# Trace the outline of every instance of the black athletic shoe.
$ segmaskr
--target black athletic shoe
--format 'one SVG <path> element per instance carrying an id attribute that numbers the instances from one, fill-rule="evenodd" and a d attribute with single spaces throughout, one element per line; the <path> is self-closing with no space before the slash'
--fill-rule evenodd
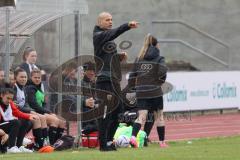
<path id="1" fill-rule="evenodd" d="M 4 153 L 3 154 L 7 152 L 7 147 L 2 147 L 4 146 L 0 145 L 0 153 Z"/>
<path id="2" fill-rule="evenodd" d="M 148 138 L 144 138 L 144 147 L 148 147 Z"/>
<path id="3" fill-rule="evenodd" d="M 100 147 L 100 151 L 102 152 L 115 151 L 117 150 L 115 150 L 110 146 L 107 147 Z"/>
<path id="4" fill-rule="evenodd" d="M 117 148 L 116 147 L 113 143 L 108 147 L 112 148 L 113 151 L 117 151 Z"/>

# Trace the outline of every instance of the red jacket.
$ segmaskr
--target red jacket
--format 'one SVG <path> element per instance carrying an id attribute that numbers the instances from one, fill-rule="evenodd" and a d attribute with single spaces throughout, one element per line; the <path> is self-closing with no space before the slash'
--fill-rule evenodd
<path id="1" fill-rule="evenodd" d="M 28 114 L 21 112 L 18 108 L 14 103 L 15 102 L 11 101 L 10 104 L 12 111 L 13 116 L 17 117 L 18 118 L 29 120 L 30 118 L 30 114 Z M 0 122 L 2 118 L 2 117 L 1 113 L 0 116 Z"/>

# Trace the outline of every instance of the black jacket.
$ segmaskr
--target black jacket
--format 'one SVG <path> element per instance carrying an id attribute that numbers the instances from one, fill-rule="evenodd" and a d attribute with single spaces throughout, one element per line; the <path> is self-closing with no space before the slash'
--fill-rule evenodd
<path id="1" fill-rule="evenodd" d="M 87 112 L 88 111 L 92 109 L 85 105 L 86 98 L 87 99 L 93 97 L 93 98 L 95 97 L 95 93 L 94 89 L 95 87 L 95 83 L 90 80 L 87 76 L 84 76 L 82 81 L 81 82 L 81 86 L 83 86 L 84 87 L 82 91 L 83 93 L 82 100 L 81 98 L 82 102 L 83 112 Z"/>
<path id="2" fill-rule="evenodd" d="M 150 98 L 162 96 L 162 92 L 161 85 L 165 82 L 167 70 L 167 68 L 165 64 L 165 58 L 161 56 L 160 57 L 160 52 L 158 48 L 153 46 L 149 46 L 143 59 L 137 59 L 132 73 L 131 72 L 130 77 L 129 82 L 130 80 L 132 85 L 133 84 L 136 90 L 136 94 L 137 98 Z"/>
<path id="3" fill-rule="evenodd" d="M 30 73 L 29 66 L 25 61 L 24 63 L 20 64 L 19 68 L 20 66 L 20 68 L 25 70 L 27 72 L 28 78 L 30 77 Z"/>
<path id="4" fill-rule="evenodd" d="M 85 87 L 87 87 L 83 89 L 83 95 L 81 101 L 82 99 L 82 110 L 83 112 L 87 112 L 92 110 L 92 108 L 90 108 L 87 106 L 85 104 L 86 99 L 92 97 L 94 98 L 94 94 L 95 94 L 94 90 L 95 86 L 95 83 L 90 80 L 87 76 L 84 76 L 81 82 L 81 85 Z M 96 119 L 92 119 L 92 120 L 85 122 L 82 123 L 83 131 L 84 134 L 89 133 L 93 131 L 96 131 L 97 129 L 97 121 Z"/>
<path id="5" fill-rule="evenodd" d="M 126 23 L 114 29 L 105 30 L 99 27 L 100 26 L 95 26 L 93 33 L 93 38 L 94 52 L 96 65 L 98 73 L 97 74 L 97 81 L 117 81 L 117 82 L 121 81 L 121 74 L 120 61 L 120 57 L 117 53 L 117 47 L 114 41 L 113 40 L 126 31 L 130 29 L 130 28 L 127 23 Z M 102 67 L 103 64 L 103 69 Z"/>
<path id="6" fill-rule="evenodd" d="M 20 68 L 25 70 L 27 74 L 29 80 L 30 78 L 30 74 L 29 65 L 25 62 L 19 65 Z M 40 70 L 41 68 L 35 64 Z"/>
<path id="7" fill-rule="evenodd" d="M 30 81 L 29 85 L 27 85 L 25 89 L 26 95 L 26 101 L 33 110 L 34 108 L 34 111 L 40 114 L 48 113 L 49 114 L 52 112 L 48 110 L 47 110 L 44 105 L 42 106 L 40 106 L 37 102 L 35 95 L 38 90 L 41 90 L 41 84 L 37 86 L 35 85 Z"/>

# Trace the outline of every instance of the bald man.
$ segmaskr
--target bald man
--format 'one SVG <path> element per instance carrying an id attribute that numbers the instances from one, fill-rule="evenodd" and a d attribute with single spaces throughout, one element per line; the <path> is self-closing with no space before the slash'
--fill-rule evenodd
<path id="1" fill-rule="evenodd" d="M 122 80 L 120 61 L 126 58 L 126 53 L 118 53 L 116 45 L 114 41 L 116 38 L 125 32 L 133 28 L 137 28 L 139 24 L 135 21 L 131 21 L 120 26 L 116 28 L 112 29 L 113 22 L 112 21 L 112 15 L 107 12 L 103 12 L 98 15 L 97 24 L 94 29 L 93 34 L 93 40 L 95 59 L 96 63 L 96 67 L 100 70 L 97 75 L 96 88 L 105 91 L 110 92 L 118 97 L 119 100 L 122 99 L 119 97 L 121 94 L 120 81 Z M 120 101 L 118 106 L 108 106 L 107 105 L 108 109 L 104 109 L 105 111 L 103 117 L 100 118 L 98 122 L 99 127 L 99 131 L 100 151 L 111 151 L 116 150 L 115 145 L 111 142 L 113 141 L 113 137 L 118 126 L 118 115 L 122 110 L 122 105 Z M 106 101 L 106 96 L 102 95 L 97 92 L 97 98 Z M 106 115 L 105 115 L 107 110 L 108 112 L 110 107 L 113 111 Z M 101 65 L 103 61 L 103 66 Z"/>

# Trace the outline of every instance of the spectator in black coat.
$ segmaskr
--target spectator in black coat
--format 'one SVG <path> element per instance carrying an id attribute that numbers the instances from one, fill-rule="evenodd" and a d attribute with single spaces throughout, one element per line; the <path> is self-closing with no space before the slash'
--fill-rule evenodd
<path id="1" fill-rule="evenodd" d="M 87 87 L 87 89 L 83 91 L 83 92 L 83 95 L 91 95 L 91 97 L 87 96 L 83 96 L 82 98 L 82 106 L 83 112 L 87 112 L 93 109 L 94 109 L 95 101 L 95 94 L 94 90 L 95 86 L 95 64 L 89 61 L 89 62 L 84 63 L 83 68 L 84 72 L 84 76 L 81 82 L 82 86 Z M 91 132 L 99 130 L 98 129 L 97 123 L 96 119 L 93 118 L 91 121 L 83 122 L 83 132 L 81 133 L 87 134 L 91 133 Z M 86 93 L 84 93 L 84 92 L 88 92 Z"/>
<path id="2" fill-rule="evenodd" d="M 22 57 L 24 62 L 19 66 L 19 67 L 23 69 L 27 72 L 28 78 L 29 80 L 30 78 L 30 74 L 33 69 L 39 69 L 41 68 L 36 65 L 37 58 L 37 54 L 36 50 L 30 47 L 26 47 L 23 53 L 23 57 Z"/>

